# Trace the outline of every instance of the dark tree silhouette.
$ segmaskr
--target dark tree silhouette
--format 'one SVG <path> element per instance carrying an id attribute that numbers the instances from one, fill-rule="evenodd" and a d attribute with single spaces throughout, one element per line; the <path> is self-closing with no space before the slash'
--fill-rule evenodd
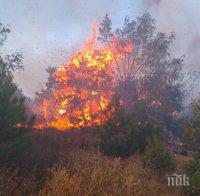
<path id="1" fill-rule="evenodd" d="M 182 75 L 183 57 L 175 58 L 170 55 L 170 48 L 175 38 L 174 34 L 167 35 L 164 33 L 156 32 L 155 20 L 147 13 L 140 17 L 137 17 L 136 20 L 131 20 L 127 17 L 125 18 L 123 27 L 112 31 L 111 22 L 107 15 L 106 15 L 99 29 L 100 34 L 99 39 L 102 43 L 107 44 L 112 43 L 113 38 L 117 38 L 117 41 L 122 45 L 129 43 L 133 45 L 134 49 L 130 52 L 122 51 L 125 57 L 123 61 L 119 63 L 115 63 L 113 66 L 116 78 L 116 93 L 120 96 L 129 111 L 131 105 L 133 105 L 138 100 L 145 100 L 146 103 L 157 111 L 158 116 L 162 117 L 168 125 L 173 124 L 172 121 L 182 109 L 182 100 L 183 96 L 181 79 Z"/>
<path id="2" fill-rule="evenodd" d="M 24 68 L 22 64 L 22 62 L 23 58 L 21 53 L 19 52 L 9 55 L 4 56 L 6 57 L 0 56 L 0 133 L 1 135 L 0 140 L 5 141 L 5 139 L 9 139 L 11 137 L 16 137 L 17 132 L 19 131 L 13 131 L 13 129 L 18 127 L 22 128 L 26 126 L 28 122 L 25 112 L 25 104 L 24 106 L 25 97 L 20 93 L 18 93 L 19 91 L 16 84 L 13 81 L 13 71 L 16 70 L 21 70 Z M 0 25 L 0 47 L 4 44 L 7 39 L 7 35 L 10 33 L 10 29 L 6 28 L 1 22 Z"/>

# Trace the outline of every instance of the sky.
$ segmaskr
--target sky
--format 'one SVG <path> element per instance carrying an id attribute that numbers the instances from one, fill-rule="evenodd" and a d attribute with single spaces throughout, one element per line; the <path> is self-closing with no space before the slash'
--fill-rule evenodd
<path id="1" fill-rule="evenodd" d="M 15 80 L 18 85 L 23 91 L 25 95 L 33 97 L 35 92 L 44 87 L 48 76 L 45 70 L 48 66 L 58 66 L 66 62 L 68 58 L 84 41 L 89 34 L 92 23 L 96 21 L 101 21 L 106 13 L 111 17 L 114 27 L 120 27 L 123 23 L 124 17 L 128 16 L 133 19 L 138 16 L 148 11 L 156 19 L 158 30 L 168 33 L 175 32 L 177 38 L 172 51 L 173 55 L 185 55 L 185 65 L 186 69 L 200 70 L 200 60 L 198 57 L 200 53 L 200 0 L 108 0 L 0 0 L 0 22 L 9 26 L 11 32 L 6 43 L 0 50 L 4 54 L 20 51 L 23 53 L 25 70 L 20 72 L 15 72 Z"/>

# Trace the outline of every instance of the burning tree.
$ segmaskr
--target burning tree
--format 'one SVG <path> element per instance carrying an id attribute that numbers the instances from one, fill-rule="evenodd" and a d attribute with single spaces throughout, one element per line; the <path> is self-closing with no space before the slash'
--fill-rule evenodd
<path id="1" fill-rule="evenodd" d="M 134 110 L 135 105 L 139 102 L 143 101 L 149 107 L 154 109 L 151 114 L 156 122 L 160 119 L 167 124 L 176 117 L 181 108 L 181 102 L 182 96 L 180 88 L 179 78 L 182 65 L 182 58 L 171 58 L 169 48 L 174 39 L 173 33 L 168 36 L 163 33 L 159 33 L 155 34 L 155 25 L 154 21 L 148 13 L 132 21 L 126 17 L 123 28 L 112 31 L 111 22 L 107 15 L 105 17 L 99 28 L 100 34 L 98 38 L 99 42 L 97 44 L 97 33 L 94 29 L 92 35 L 82 48 L 74 53 L 67 63 L 57 68 L 48 68 L 49 78 L 47 84 L 47 88 L 37 95 L 37 112 L 40 118 L 40 122 L 36 127 L 52 127 L 60 129 L 75 128 L 104 124 L 109 119 L 111 119 L 118 106 L 123 107 L 128 113 Z M 119 106 L 112 104 L 113 96 L 118 96 Z"/>
<path id="2" fill-rule="evenodd" d="M 111 20 L 106 15 L 100 27 L 100 33 L 99 40 L 106 45 L 111 45 L 113 38 L 117 38 L 118 45 L 123 47 L 125 43 L 129 43 L 125 50 L 119 53 L 124 57 L 120 62 L 117 62 L 112 65 L 116 81 L 115 86 L 114 96 L 108 108 L 108 110 L 114 107 L 115 111 L 110 120 L 105 123 L 101 132 L 101 141 L 100 146 L 102 150 L 109 155 L 128 156 L 137 151 L 144 152 L 148 137 L 155 135 L 167 135 L 169 131 L 173 131 L 177 125 L 177 117 L 182 108 L 182 95 L 181 73 L 183 62 L 182 57 L 178 58 L 172 58 L 170 54 L 170 47 L 175 37 L 173 33 L 168 36 L 163 33 L 156 33 L 156 29 L 155 22 L 148 13 L 131 21 L 128 17 L 126 17 L 122 28 L 113 31 L 111 27 Z M 133 50 L 128 46 L 134 46 Z"/>
<path id="3" fill-rule="evenodd" d="M 169 125 L 178 114 L 182 108 L 182 104 L 181 73 L 183 62 L 183 58 L 173 58 L 170 54 L 170 47 L 176 36 L 172 33 L 168 36 L 163 33 L 156 33 L 156 28 L 154 19 L 147 13 L 135 20 L 131 20 L 126 16 L 123 27 L 114 31 L 112 30 L 111 21 L 106 15 L 100 27 L 100 35 L 98 39 L 103 43 L 108 45 L 112 42 L 113 38 L 117 37 L 118 45 L 123 46 L 127 43 L 130 45 L 126 45 L 126 50 L 120 51 L 121 54 L 124 58 L 119 62 L 115 63 L 113 69 L 115 72 L 116 83 L 115 88 L 116 89 L 115 94 L 117 94 L 123 102 L 128 111 L 138 101 L 145 101 L 147 105 L 156 110 L 157 117 L 163 117 L 163 120 Z M 134 45 L 134 50 L 130 47 Z"/>
<path id="4" fill-rule="evenodd" d="M 128 42 L 123 45 L 118 45 L 118 38 L 114 37 L 109 45 L 106 46 L 102 44 L 98 46 L 96 45 L 97 36 L 96 27 L 95 27 L 91 36 L 83 47 L 81 51 L 77 51 L 70 59 L 67 63 L 57 68 L 48 68 L 49 76 L 46 90 L 38 94 L 39 112 L 42 123 L 37 125 L 40 127 L 48 126 L 60 129 L 74 128 L 78 128 L 86 126 L 99 125 L 109 119 L 114 108 L 110 111 L 105 113 L 105 111 L 111 99 L 112 99 L 115 80 L 113 76 L 113 71 L 110 65 L 120 61 L 125 57 L 121 52 L 129 53 L 133 50 L 133 46 L 128 44 Z"/>

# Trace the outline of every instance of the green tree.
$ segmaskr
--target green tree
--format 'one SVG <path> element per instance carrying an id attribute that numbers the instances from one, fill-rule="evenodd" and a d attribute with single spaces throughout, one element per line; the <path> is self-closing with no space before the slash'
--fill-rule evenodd
<path id="1" fill-rule="evenodd" d="M 112 101 L 108 109 L 109 111 L 112 107 L 116 108 L 115 112 L 110 120 L 104 124 L 100 133 L 100 148 L 104 153 L 112 156 L 116 156 L 127 157 L 131 155 L 136 152 L 142 153 L 145 151 L 145 147 L 147 143 L 146 139 L 154 134 L 160 135 L 162 133 L 160 130 L 162 126 L 162 122 L 158 122 L 159 119 L 154 115 L 154 111 L 143 101 L 135 101 L 133 106 L 131 107 L 129 113 L 120 103 L 120 97 L 115 96 Z"/>
<path id="2" fill-rule="evenodd" d="M 116 61 L 113 66 L 113 70 L 115 74 L 115 93 L 114 102 L 112 102 L 109 109 L 115 108 L 115 112 L 110 121 L 105 124 L 101 133 L 101 149 L 108 154 L 120 156 L 128 156 L 137 151 L 144 151 L 147 137 L 149 137 L 153 134 L 165 136 L 176 128 L 177 124 L 177 116 L 182 108 L 182 96 L 183 98 L 181 77 L 183 61 L 182 57 L 178 58 L 171 57 L 169 49 L 175 38 L 174 34 L 167 35 L 164 33 L 156 32 L 156 28 L 154 20 L 148 13 L 131 21 L 127 16 L 121 29 L 112 30 L 112 22 L 106 15 L 99 28 L 100 35 L 98 39 L 104 44 L 108 45 L 117 40 L 118 44 L 122 47 L 129 44 L 134 48 L 128 52 L 125 50 L 121 51 L 125 57 L 120 63 Z"/>
<path id="3" fill-rule="evenodd" d="M 191 104 L 192 114 L 192 116 L 188 118 L 185 119 L 184 126 L 185 131 L 184 132 L 184 138 L 187 143 L 188 141 L 189 146 L 190 146 L 196 150 L 198 150 L 200 153 L 200 99 L 195 99 L 197 100 L 193 100 Z"/>
<path id="4" fill-rule="evenodd" d="M 173 171 L 175 168 L 175 163 L 174 159 L 172 155 L 168 149 L 164 141 L 156 135 L 154 135 L 148 139 L 148 144 L 146 147 L 145 153 L 143 159 L 144 165 L 149 167 L 159 172 L 168 171 Z"/>
<path id="5" fill-rule="evenodd" d="M 17 95 L 18 89 L 17 90 L 17 86 L 13 81 L 13 71 L 17 69 L 22 71 L 23 67 L 22 63 L 23 57 L 22 59 L 22 54 L 18 52 L 19 53 L 8 55 L 5 57 L 0 56 L 0 125 L 1 139 L 4 140 L 8 137 L 9 139 L 10 135 L 10 129 L 20 125 L 21 127 L 25 126 L 26 121 L 25 108 L 24 103 L 25 99 L 23 96 Z M 1 34 L 0 42 L 0 46 L 2 46 L 6 40 L 7 38 L 7 34 L 10 33 L 10 30 L 0 23 L 0 36 Z"/>
<path id="6" fill-rule="evenodd" d="M 169 49 L 175 38 L 174 34 L 167 35 L 164 33 L 156 32 L 156 28 L 154 18 L 153 20 L 148 13 L 136 18 L 136 20 L 131 20 L 127 17 L 125 18 L 123 27 L 112 31 L 111 21 L 106 14 L 106 16 L 102 22 L 99 30 L 100 34 L 99 39 L 102 43 L 107 44 L 112 43 L 113 39 L 117 38 L 118 43 L 122 46 L 129 43 L 133 46 L 133 50 L 128 52 L 122 50 L 124 58 L 123 62 L 117 63 L 117 61 L 113 67 L 115 73 L 116 87 L 116 94 L 122 99 L 127 110 L 134 109 L 130 106 L 135 104 L 133 103 L 138 100 L 144 100 L 147 105 L 151 106 L 159 117 L 164 122 L 167 129 L 173 129 L 176 119 L 176 115 L 182 110 L 182 100 L 183 96 L 181 78 L 183 59 L 183 57 L 175 58 L 170 55 Z"/>
<path id="7" fill-rule="evenodd" d="M 190 182 L 189 191 L 195 195 L 198 195 L 200 192 L 200 156 L 198 155 L 193 158 L 193 159 L 189 161 L 185 167 L 185 171 L 187 175 L 189 178 Z"/>
<path id="8" fill-rule="evenodd" d="M 6 57 L 0 56 L 0 161 L 1 164 L 6 164 L 10 159 L 10 163 L 14 164 L 18 162 L 20 158 L 27 146 L 28 141 L 25 138 L 27 127 L 33 123 L 34 117 L 32 117 L 29 119 L 27 118 L 25 110 L 25 98 L 17 87 L 17 85 L 13 81 L 13 70 L 22 70 L 23 68 L 22 62 L 23 58 L 21 52 L 16 52 L 18 53 L 4 56 Z M 6 28 L 3 24 L 0 23 L 0 47 L 4 44 L 7 38 L 7 36 L 10 32 L 10 29 Z"/>

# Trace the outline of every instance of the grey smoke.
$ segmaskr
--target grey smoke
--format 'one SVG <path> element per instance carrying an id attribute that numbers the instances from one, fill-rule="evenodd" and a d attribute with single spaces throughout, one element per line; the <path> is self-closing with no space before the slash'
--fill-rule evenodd
<path id="1" fill-rule="evenodd" d="M 38 91 L 44 84 L 47 78 L 45 70 L 48 66 L 54 66 L 59 65 L 66 61 L 71 52 L 75 49 L 77 49 L 79 44 L 82 43 L 89 33 L 90 26 L 94 20 L 101 19 L 107 12 L 112 19 L 115 27 L 122 25 L 124 17 L 127 15 L 133 18 L 146 12 L 150 12 L 157 21 L 158 30 L 166 33 L 175 32 L 177 38 L 172 50 L 174 56 L 178 56 L 185 55 L 185 69 L 189 69 L 200 70 L 200 50 L 198 46 L 200 42 L 200 1 L 198 0 L 139 0 L 81 0 L 33 0 L 0 0 L 0 14 L 1 22 L 10 24 L 12 32 L 5 47 L 6 54 L 13 50 L 20 50 L 24 55 L 25 72 L 16 74 L 16 80 L 19 84 L 19 87 L 23 89 L 26 95 L 33 95 L 34 91 Z"/>
<path id="2" fill-rule="evenodd" d="M 176 36 L 176 40 L 172 48 L 172 53 L 174 56 L 178 56 L 185 55 L 184 71 L 197 72 L 193 77 L 193 79 L 199 79 L 200 77 L 199 73 L 200 71 L 200 23 L 199 24 L 200 18 L 200 2 L 197 0 L 184 1 L 180 0 L 143 0 L 141 4 L 141 10 L 144 12 L 150 12 L 152 16 L 156 19 L 158 26 L 159 31 L 170 33 L 171 32 L 175 32 Z M 193 90 L 196 95 L 200 90 L 199 80 L 196 80 L 195 89 Z"/>

